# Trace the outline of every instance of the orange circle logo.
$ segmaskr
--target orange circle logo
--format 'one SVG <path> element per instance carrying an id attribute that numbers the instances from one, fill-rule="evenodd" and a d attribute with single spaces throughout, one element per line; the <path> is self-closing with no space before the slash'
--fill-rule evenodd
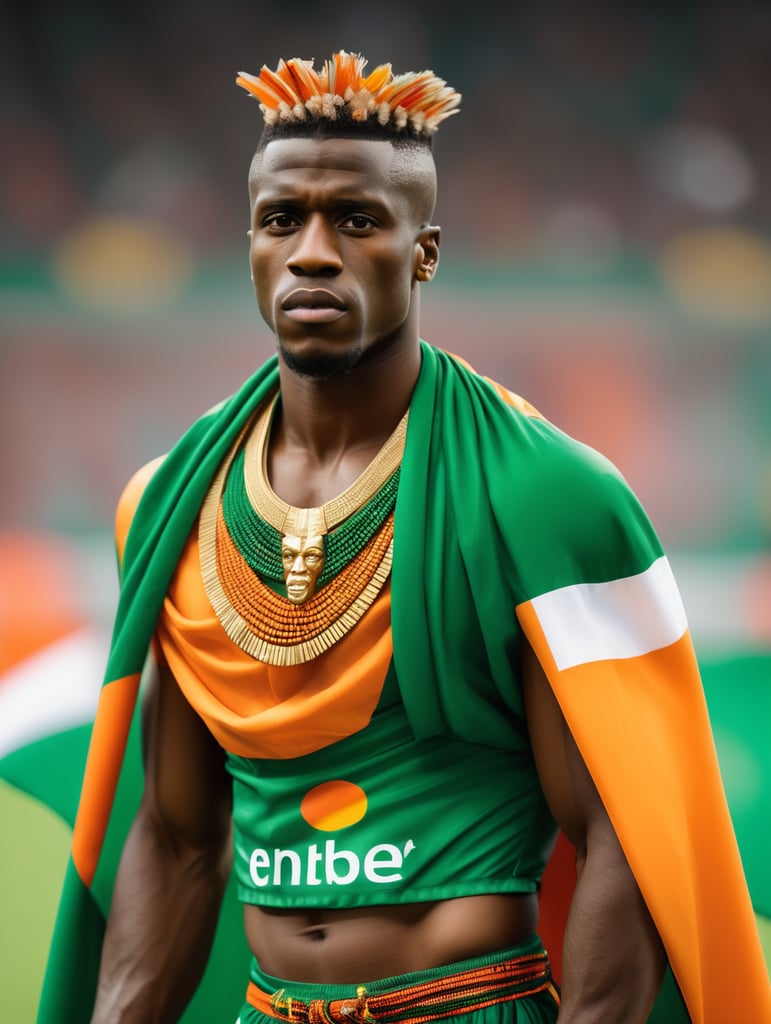
<path id="1" fill-rule="evenodd" d="M 367 809 L 367 798 L 365 793 L 358 785 L 342 780 L 333 780 L 316 786 L 307 793 L 301 802 L 300 809 L 303 818 L 314 828 L 324 831 L 332 831 L 351 826 L 363 818 Z"/>

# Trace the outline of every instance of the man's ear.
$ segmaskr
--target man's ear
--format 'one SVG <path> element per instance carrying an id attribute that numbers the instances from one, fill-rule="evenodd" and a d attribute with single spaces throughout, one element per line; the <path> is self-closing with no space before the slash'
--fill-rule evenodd
<path id="1" fill-rule="evenodd" d="M 437 226 L 427 226 L 420 231 L 416 248 L 417 258 L 415 270 L 415 278 L 421 282 L 427 282 L 432 279 L 438 266 L 441 229 Z"/>

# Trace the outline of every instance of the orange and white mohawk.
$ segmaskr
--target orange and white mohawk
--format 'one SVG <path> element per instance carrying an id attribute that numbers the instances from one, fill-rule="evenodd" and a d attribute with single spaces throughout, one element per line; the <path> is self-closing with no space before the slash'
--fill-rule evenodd
<path id="1" fill-rule="evenodd" d="M 314 61 L 295 58 L 280 60 L 276 71 L 264 66 L 257 77 L 242 71 L 237 74 L 236 83 L 258 99 L 267 126 L 316 119 L 336 120 L 346 116 L 355 122 L 376 121 L 384 129 L 391 128 L 395 131 L 411 130 L 415 135 L 429 136 L 434 134 L 442 121 L 458 111 L 461 96 L 431 71 L 409 72 L 394 77 L 390 64 L 379 65 L 368 76 L 362 77 L 367 60 L 360 55 L 341 50 L 325 61 L 321 72 L 314 70 Z"/>

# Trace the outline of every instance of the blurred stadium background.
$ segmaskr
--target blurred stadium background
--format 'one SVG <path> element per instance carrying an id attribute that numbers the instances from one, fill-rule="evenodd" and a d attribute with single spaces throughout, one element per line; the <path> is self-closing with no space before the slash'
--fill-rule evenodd
<path id="1" fill-rule="evenodd" d="M 771 555 L 771 139 L 768 110 L 771 83 L 771 8 L 766 2 L 521 2 L 502 10 L 490 3 L 319 4 L 220 0 L 216 5 L 136 0 L 131 4 L 5 2 L 0 7 L 0 71 L 4 140 L 0 155 L 0 474 L 0 768 L 51 730 L 81 725 L 92 712 L 115 595 L 110 528 L 117 495 L 134 469 L 169 446 L 193 418 L 232 390 L 273 348 L 254 306 L 246 258 L 246 170 L 259 131 L 259 109 L 234 83 L 235 74 L 293 55 L 323 59 L 338 47 L 365 53 L 371 67 L 390 59 L 397 71 L 431 67 L 465 95 L 461 115 L 445 124 L 436 142 L 443 242 L 441 272 L 424 294 L 424 336 L 524 395 L 548 417 L 616 460 L 648 509 L 672 558 L 695 635 L 732 811 L 767 957 L 771 962 Z M 15 1024 L 32 1020 L 67 852 L 68 828 L 43 805 L 0 780 L 0 1019 Z M 75 776 L 80 765 L 60 764 L 56 771 Z"/>

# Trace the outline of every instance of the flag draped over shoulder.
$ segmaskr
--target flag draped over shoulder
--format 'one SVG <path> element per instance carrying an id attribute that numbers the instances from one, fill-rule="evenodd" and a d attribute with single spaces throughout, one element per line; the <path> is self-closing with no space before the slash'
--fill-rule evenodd
<path id="1" fill-rule="evenodd" d="M 410 429 L 431 429 L 430 443 L 406 447 L 396 508 L 392 619 L 396 668 L 411 725 L 420 736 L 448 726 L 460 736 L 479 742 L 502 743 L 518 700 L 511 616 L 513 612 L 540 661 L 601 796 L 661 936 L 692 1020 L 698 1024 L 771 1019 L 771 987 L 723 788 L 699 672 L 678 590 L 658 539 L 641 505 L 611 462 L 525 409 L 517 409 L 514 396 L 495 401 L 495 387 L 438 350 L 424 351 L 423 384 L 432 365 L 433 387 L 417 387 L 411 407 Z M 470 682 L 461 689 L 450 684 L 459 677 Z"/>
<path id="2" fill-rule="evenodd" d="M 145 487 L 121 554 L 121 589 L 110 652 L 91 739 L 68 865 L 38 1012 L 38 1024 L 85 1024 L 91 1016 L 104 929 L 119 853 L 141 791 L 140 728 L 137 698 L 141 676 L 158 614 L 182 547 L 195 520 L 210 481 L 243 424 L 278 383 L 277 359 L 273 359 L 259 370 L 234 396 L 195 423 L 164 459 Z"/>
<path id="3" fill-rule="evenodd" d="M 722 788 L 700 683 L 679 600 L 665 558 L 644 512 L 612 465 L 535 415 L 523 404 L 441 352 L 424 344 L 422 371 L 413 397 L 395 519 L 392 617 L 396 670 L 410 724 L 418 737 L 449 729 L 463 739 L 503 745 L 522 706 L 513 666 L 521 629 L 535 649 L 600 791 L 660 932 L 694 1022 L 718 1024 L 730 1019 L 771 1019 L 771 997 L 764 963 Z M 90 1017 L 100 945 L 125 821 L 116 822 L 116 806 L 136 807 L 140 777 L 136 701 L 142 668 L 164 594 L 211 479 L 245 422 L 279 383 L 274 358 L 229 400 L 194 425 L 154 472 L 137 507 L 123 553 L 122 586 L 109 662 L 92 739 L 65 886 L 38 1018 L 39 1024 L 84 1024 Z M 226 910 L 207 975 L 216 990 L 219 965 L 233 970 L 233 959 L 219 952 L 238 928 Z M 247 963 L 237 960 L 236 1004 L 243 989 Z M 463 688 L 446 683 L 460 677 L 468 683 Z"/>

